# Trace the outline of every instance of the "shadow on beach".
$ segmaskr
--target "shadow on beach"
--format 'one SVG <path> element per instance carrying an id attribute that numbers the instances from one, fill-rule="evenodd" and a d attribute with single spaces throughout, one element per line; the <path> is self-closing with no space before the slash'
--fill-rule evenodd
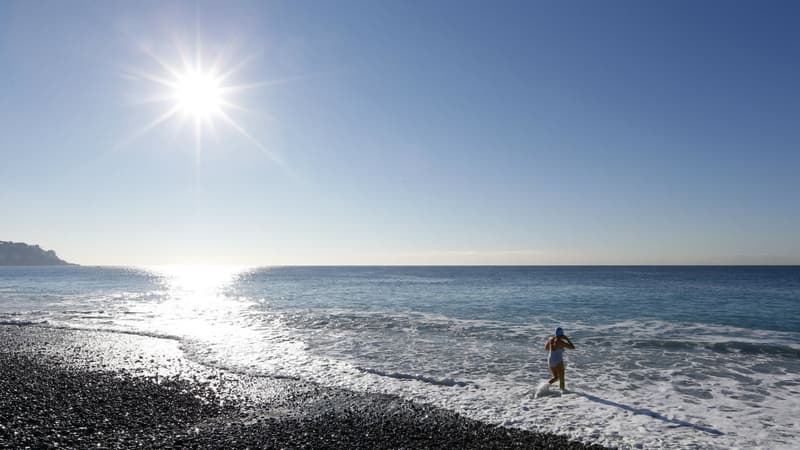
<path id="1" fill-rule="evenodd" d="M 725 434 L 716 429 L 681 420 L 669 418 L 652 410 L 645 408 L 638 408 L 604 399 L 590 394 L 579 392 L 572 392 L 576 395 L 597 403 L 622 409 L 638 415 L 645 415 L 672 424 L 669 426 L 674 428 L 681 427 L 686 427 L 695 429 L 713 435 L 721 435 Z"/>

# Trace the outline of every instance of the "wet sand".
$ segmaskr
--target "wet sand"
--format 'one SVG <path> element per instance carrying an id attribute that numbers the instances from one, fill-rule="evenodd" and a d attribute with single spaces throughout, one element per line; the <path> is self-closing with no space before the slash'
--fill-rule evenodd
<path id="1" fill-rule="evenodd" d="M 457 413 L 384 395 L 366 394 L 323 387 L 305 381 L 244 375 L 199 365 L 185 358 L 177 341 L 136 335 L 27 326 L 1 325 L 0 336 L 0 448 L 402 448 L 603 448 L 569 441 L 565 437 L 491 425 L 466 418 Z"/>

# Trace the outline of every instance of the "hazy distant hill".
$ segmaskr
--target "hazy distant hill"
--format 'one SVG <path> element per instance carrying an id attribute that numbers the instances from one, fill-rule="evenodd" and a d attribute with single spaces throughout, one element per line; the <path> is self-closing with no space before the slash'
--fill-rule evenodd
<path id="1" fill-rule="evenodd" d="M 70 264 L 59 258 L 53 250 L 43 250 L 37 245 L 30 245 L 23 243 L 0 241 L 0 266 L 21 266 L 44 265 L 66 265 Z"/>

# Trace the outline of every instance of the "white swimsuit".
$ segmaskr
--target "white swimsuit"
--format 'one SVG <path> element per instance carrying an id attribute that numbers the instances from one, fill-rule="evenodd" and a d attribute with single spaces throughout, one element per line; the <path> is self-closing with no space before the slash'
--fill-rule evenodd
<path id="1" fill-rule="evenodd" d="M 563 357 L 564 347 L 559 349 L 551 350 L 549 354 L 548 362 L 550 367 L 555 367 L 563 362 Z"/>

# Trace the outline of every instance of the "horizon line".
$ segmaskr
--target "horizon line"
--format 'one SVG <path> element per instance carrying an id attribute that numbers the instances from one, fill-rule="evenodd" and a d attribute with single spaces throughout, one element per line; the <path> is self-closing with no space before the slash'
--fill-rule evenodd
<path id="1" fill-rule="evenodd" d="M 272 268 L 306 267 L 332 268 L 341 267 L 468 267 L 800 267 L 800 263 L 761 263 L 757 264 L 747 263 L 667 263 L 653 264 L 649 263 L 613 264 L 582 264 L 578 263 L 548 264 L 249 264 L 227 263 L 215 263 L 202 262 L 198 263 L 132 264 L 80 264 L 74 263 L 50 265 L 38 265 L 0 266 L 1 267 L 100 267 L 113 268 L 132 267 L 137 268 L 183 266 L 212 267 L 216 266 L 223 267 Z"/>

